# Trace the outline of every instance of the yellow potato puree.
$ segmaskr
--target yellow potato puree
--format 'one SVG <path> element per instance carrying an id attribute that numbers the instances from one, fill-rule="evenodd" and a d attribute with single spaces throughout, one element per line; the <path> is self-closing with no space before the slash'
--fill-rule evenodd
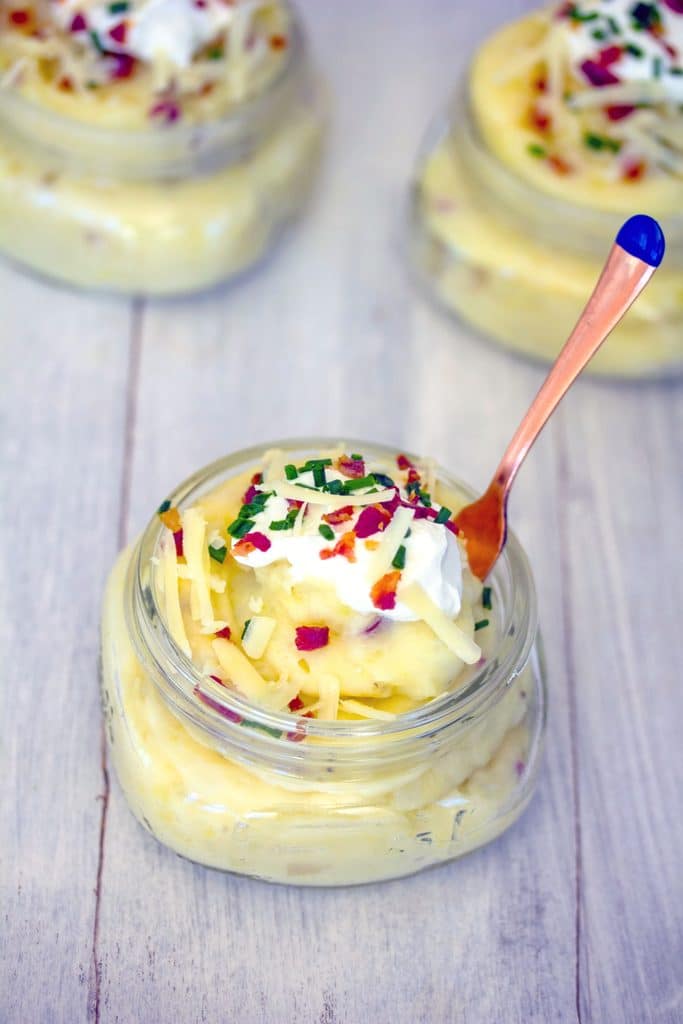
<path id="1" fill-rule="evenodd" d="M 668 241 L 667 259 L 651 286 L 590 365 L 595 372 L 630 376 L 662 374 L 680 365 L 683 348 L 683 152 L 673 142 L 682 132 L 683 79 L 673 61 L 670 67 L 648 51 L 668 38 L 634 26 L 620 0 L 613 4 L 595 2 L 573 5 L 576 19 L 553 12 L 537 12 L 501 29 L 481 47 L 472 64 L 464 98 L 452 111 L 452 119 L 419 165 L 415 187 L 415 253 L 418 264 L 442 303 L 493 339 L 533 357 L 552 359 L 569 333 L 592 290 L 621 222 L 634 213 L 648 213 L 661 221 Z M 683 31 L 683 18 L 662 4 L 655 4 L 670 35 L 678 40 Z M 651 68 L 661 69 L 661 78 L 648 77 Z"/>
<path id="2" fill-rule="evenodd" d="M 459 855 L 495 837 L 518 816 L 531 795 L 543 718 L 541 682 L 527 649 L 511 676 L 474 691 L 456 715 L 453 702 L 488 664 L 494 674 L 506 664 L 500 634 L 503 614 L 493 584 L 484 588 L 469 574 L 462 546 L 449 524 L 462 499 L 435 478 L 432 464 L 375 453 L 369 457 L 336 449 L 310 458 L 271 450 L 258 464 L 202 485 L 202 494 L 165 502 L 140 543 L 120 556 L 108 584 L 103 617 L 103 697 L 111 755 L 133 813 L 163 844 L 200 863 L 276 881 L 315 885 L 350 884 L 399 876 Z M 151 601 L 169 660 L 165 665 L 146 622 Z M 524 643 L 529 633 L 512 629 L 516 643 Z"/>
<path id="3" fill-rule="evenodd" d="M 286 4 L 209 1 L 199 8 L 189 0 L 133 0 L 125 13 L 110 13 L 112 5 L 94 3 L 84 10 L 73 0 L 48 0 L 40 5 L 20 4 L 0 33 L 0 250 L 41 272 L 75 285 L 110 290 L 168 294 L 204 289 L 246 268 L 263 255 L 308 195 L 319 152 L 323 112 L 301 29 Z"/>

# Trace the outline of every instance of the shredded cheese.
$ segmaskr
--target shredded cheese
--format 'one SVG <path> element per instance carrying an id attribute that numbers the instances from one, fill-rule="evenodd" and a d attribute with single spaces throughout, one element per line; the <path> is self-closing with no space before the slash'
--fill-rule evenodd
<path id="1" fill-rule="evenodd" d="M 338 706 L 344 711 L 364 717 L 379 720 L 392 720 L 396 718 L 396 714 L 391 712 L 385 711 L 354 699 L 341 699 Z"/>
<path id="2" fill-rule="evenodd" d="M 481 650 L 478 645 L 443 612 L 431 599 L 419 584 L 413 583 L 400 590 L 400 599 L 412 612 L 426 623 L 440 640 L 458 657 L 467 664 L 475 664 L 481 656 Z"/>
<path id="3" fill-rule="evenodd" d="M 270 481 L 268 485 L 279 497 L 291 500 L 303 501 L 310 504 L 323 505 L 331 509 L 338 509 L 348 506 L 362 506 L 391 501 L 394 497 L 395 491 L 391 489 L 384 489 L 378 490 L 373 493 L 338 495 L 306 488 L 284 480 Z"/>
<path id="4" fill-rule="evenodd" d="M 265 616 L 254 616 L 250 620 L 244 635 L 241 640 L 242 648 L 248 657 L 255 660 L 261 658 L 266 650 L 276 626 L 276 620 Z"/>
<path id="5" fill-rule="evenodd" d="M 291 698 L 285 690 L 277 685 L 270 684 L 265 680 L 240 649 L 230 641 L 222 638 L 216 638 L 211 645 L 223 672 L 228 680 L 248 699 L 263 706 L 280 710 L 285 707 Z"/>
<path id="6" fill-rule="evenodd" d="M 160 543 L 160 566 L 163 583 L 163 592 L 167 626 L 172 637 L 178 646 L 187 656 L 191 658 L 191 649 L 185 629 L 180 603 L 179 592 L 178 565 L 174 542 L 170 533 L 166 531 Z"/>
<path id="7" fill-rule="evenodd" d="M 369 583 L 374 583 L 390 570 L 392 561 L 412 522 L 414 514 L 412 510 L 400 505 L 396 510 L 391 521 L 384 531 L 372 536 L 379 544 L 368 561 L 367 578 Z"/>

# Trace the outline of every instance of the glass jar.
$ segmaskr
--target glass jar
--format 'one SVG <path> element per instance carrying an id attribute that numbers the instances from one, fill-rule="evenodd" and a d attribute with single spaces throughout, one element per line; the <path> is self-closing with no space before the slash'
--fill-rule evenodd
<path id="1" fill-rule="evenodd" d="M 413 261 L 422 283 L 443 307 L 507 348 L 542 361 L 552 361 L 568 336 L 593 289 L 618 229 L 628 215 L 570 202 L 536 188 L 506 166 L 485 143 L 473 116 L 465 83 L 451 100 L 448 112 L 429 132 L 413 174 L 410 201 L 410 242 Z M 649 212 L 661 221 L 667 241 L 667 254 L 658 274 L 587 368 L 590 372 L 625 377 L 659 377 L 679 370 L 683 362 L 683 217 L 679 212 L 666 216 L 654 210 L 635 208 L 629 212 Z M 634 206 L 639 205 L 634 185 Z"/>
<path id="2" fill-rule="evenodd" d="M 288 54 L 281 70 L 263 91 L 241 103 L 220 119 L 203 122 L 178 122 L 141 129 L 105 128 L 58 114 L 8 89 L 0 89 L 0 251 L 35 270 L 69 284 L 112 291 L 153 294 L 175 294 L 207 288 L 251 266 L 272 246 L 286 222 L 301 208 L 309 192 L 319 156 L 324 110 L 322 90 L 313 72 L 302 25 L 292 11 Z"/>
<path id="3" fill-rule="evenodd" d="M 109 580 L 104 606 L 102 640 L 102 694 L 110 752 L 121 785 L 134 814 L 156 838 L 180 854 L 208 866 L 278 882 L 320 886 L 361 883 L 403 876 L 461 855 L 493 839 L 516 820 L 528 802 L 535 786 L 545 721 L 546 695 L 538 643 L 536 598 L 529 565 L 517 540 L 512 535 L 490 578 L 496 627 L 479 664 L 466 671 L 457 689 L 392 720 L 323 721 L 263 710 L 226 688 L 223 700 L 208 706 L 193 695 L 202 675 L 173 642 L 159 612 L 152 563 L 163 529 L 156 515 L 135 544 L 121 554 Z M 255 448 L 228 456 L 199 471 L 168 497 L 181 510 L 225 479 L 252 467 L 264 450 Z M 276 443 L 295 461 L 330 444 L 323 439 Z M 465 499 L 472 493 L 440 470 L 436 478 Z M 370 455 L 396 455 L 389 449 L 354 440 L 353 447 Z"/>

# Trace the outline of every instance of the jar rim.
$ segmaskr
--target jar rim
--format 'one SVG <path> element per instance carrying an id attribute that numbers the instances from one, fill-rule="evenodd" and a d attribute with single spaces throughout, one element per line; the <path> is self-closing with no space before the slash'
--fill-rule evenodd
<path id="1" fill-rule="evenodd" d="M 306 720 L 305 737 L 315 738 L 316 751 L 329 754 L 330 745 L 343 741 L 366 741 L 371 744 L 384 737 L 412 744 L 419 735 L 434 735 L 445 727 L 470 719 L 515 677 L 525 666 L 537 633 L 537 600 L 531 571 L 526 555 L 512 531 L 490 579 L 494 588 L 505 582 L 511 592 L 504 621 L 500 623 L 499 643 L 486 662 L 465 684 L 391 720 L 344 721 Z M 227 714 L 247 720 L 260 731 L 240 729 L 240 722 L 233 721 L 196 700 L 193 689 L 204 678 L 188 656 L 176 644 L 166 626 L 147 576 L 163 528 L 156 513 L 141 535 L 128 569 L 133 595 L 128 623 L 136 654 L 153 662 L 156 670 L 153 678 L 164 699 L 181 718 L 188 720 L 219 743 L 231 742 L 249 732 L 248 746 L 253 749 L 254 741 L 281 752 L 284 745 L 296 751 L 302 745 L 291 742 L 297 720 L 289 713 L 265 709 L 226 689 L 222 704 Z M 181 507 L 227 478 L 250 468 L 270 447 L 295 452 L 325 449 L 339 444 L 339 438 L 308 437 L 279 440 L 246 448 L 220 458 L 192 474 L 167 496 L 173 505 Z M 392 446 L 345 438 L 345 446 L 395 457 L 399 450 Z M 437 479 L 468 497 L 475 497 L 473 490 L 436 465 Z M 409 451 L 408 457 L 420 458 Z"/>

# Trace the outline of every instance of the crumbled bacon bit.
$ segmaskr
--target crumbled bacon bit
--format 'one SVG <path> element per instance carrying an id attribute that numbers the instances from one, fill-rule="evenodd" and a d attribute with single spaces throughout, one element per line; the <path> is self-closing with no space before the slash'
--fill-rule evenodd
<path id="1" fill-rule="evenodd" d="M 110 73 L 112 78 L 119 80 L 131 77 L 135 70 L 137 65 L 136 59 L 129 54 L 121 53 L 113 53 L 108 56 L 110 63 Z"/>
<path id="2" fill-rule="evenodd" d="M 32 15 L 30 11 L 25 9 L 14 9 L 9 14 L 9 19 L 11 23 L 17 26 L 26 26 L 32 21 Z"/>
<path id="3" fill-rule="evenodd" d="M 244 494 L 242 500 L 242 504 L 250 504 L 253 500 L 260 492 L 258 488 L 252 483 L 248 488 Z"/>
<path id="4" fill-rule="evenodd" d="M 159 514 L 161 521 L 174 534 L 181 529 L 181 524 L 180 515 L 176 507 L 172 507 Z"/>
<path id="5" fill-rule="evenodd" d="M 150 117 L 162 119 L 167 123 L 172 123 L 178 120 L 181 116 L 181 110 L 178 102 L 168 99 L 158 101 L 150 110 Z"/>
<path id="6" fill-rule="evenodd" d="M 539 105 L 535 105 L 532 109 L 530 115 L 530 119 L 532 127 L 542 134 L 549 132 L 552 124 L 552 120 L 551 115 L 542 110 Z"/>
<path id="7" fill-rule="evenodd" d="M 256 550 L 264 552 L 270 549 L 271 545 L 271 541 L 263 534 L 257 531 L 254 531 L 247 534 L 234 545 L 232 551 L 234 555 L 245 556 Z"/>
<path id="8" fill-rule="evenodd" d="M 88 30 L 87 29 L 87 22 L 85 17 L 81 12 L 77 12 L 74 16 L 69 27 L 69 31 L 74 34 Z"/>
<path id="9" fill-rule="evenodd" d="M 73 92 L 73 82 L 68 76 L 64 75 L 57 82 L 57 87 L 62 91 L 69 92 Z"/>
<path id="10" fill-rule="evenodd" d="M 350 520 L 354 514 L 354 510 L 352 506 L 344 506 L 343 508 L 337 509 L 323 515 L 323 520 L 330 525 L 334 526 L 342 524 Z"/>
<path id="11" fill-rule="evenodd" d="M 182 529 L 181 529 L 173 533 L 174 545 L 175 543 L 176 556 L 179 558 L 184 556 L 183 537 L 183 533 Z"/>
<path id="12" fill-rule="evenodd" d="M 367 550 L 373 551 L 378 549 L 379 545 L 379 541 L 369 539 L 364 541 L 364 545 Z"/>
<path id="13" fill-rule="evenodd" d="M 547 90 L 547 78 L 543 75 L 539 75 L 534 82 L 533 85 L 534 90 L 541 93 L 545 93 Z"/>
<path id="14" fill-rule="evenodd" d="M 647 169 L 647 164 L 642 160 L 631 159 L 625 162 L 622 171 L 622 179 L 626 181 L 637 181 L 643 178 Z"/>
<path id="15" fill-rule="evenodd" d="M 365 476 L 365 465 L 364 460 L 354 460 L 344 454 L 338 459 L 336 467 L 344 476 L 352 478 L 361 478 Z"/>
<path id="16" fill-rule="evenodd" d="M 606 113 L 609 120 L 614 121 L 620 120 L 630 115 L 635 112 L 636 108 L 634 105 L 613 105 L 606 108 Z"/>
<path id="17" fill-rule="evenodd" d="M 263 483 L 263 472 L 257 472 L 252 475 L 250 483 L 253 485 L 258 485 Z"/>
<path id="18" fill-rule="evenodd" d="M 280 51 L 286 49 L 288 43 L 287 38 L 283 35 L 272 35 L 269 40 L 271 48 L 276 51 Z"/>
<path id="19" fill-rule="evenodd" d="M 356 535 L 354 531 L 350 530 L 343 534 L 333 548 L 323 548 L 319 553 L 321 559 L 326 560 L 335 556 L 340 556 L 344 557 L 350 562 L 356 562 L 355 547 Z"/>
<path id="20" fill-rule="evenodd" d="M 325 626 L 301 626 L 296 628 L 296 636 L 295 643 L 298 650 L 303 651 L 311 651 L 323 648 L 329 644 L 329 627 Z"/>
<path id="21" fill-rule="evenodd" d="M 356 536 L 360 539 L 364 539 L 382 531 L 391 520 L 391 514 L 381 505 L 374 505 L 364 507 L 355 526 L 355 530 Z"/>
<path id="22" fill-rule="evenodd" d="M 566 175 L 571 173 L 573 169 L 571 165 L 559 155 L 555 154 L 550 154 L 547 159 L 550 167 L 557 173 L 561 175 Z"/>
<path id="23" fill-rule="evenodd" d="M 371 599 L 374 605 L 380 610 L 385 611 L 394 609 L 396 602 L 396 592 L 401 576 L 400 570 L 394 570 L 381 577 L 373 586 L 370 593 Z"/>
<path id="24" fill-rule="evenodd" d="M 405 454 L 399 454 L 396 459 L 397 465 L 400 470 L 414 469 L 415 467 L 413 463 L 408 458 Z"/>
<path id="25" fill-rule="evenodd" d="M 416 468 L 412 467 L 408 470 L 407 481 L 409 483 L 415 483 L 421 481 L 421 476 L 419 472 Z"/>
<path id="26" fill-rule="evenodd" d="M 607 68 L 621 59 L 623 52 L 622 48 L 616 45 L 612 45 L 601 50 L 597 56 L 597 62 L 602 68 Z"/>
<path id="27" fill-rule="evenodd" d="M 127 22 L 122 21 L 109 30 L 109 35 L 112 40 L 121 45 L 125 44 L 127 35 L 128 27 Z"/>
<path id="28" fill-rule="evenodd" d="M 304 707 L 304 702 L 298 695 L 289 702 L 288 706 L 290 711 L 297 711 Z"/>
<path id="29" fill-rule="evenodd" d="M 231 630 L 229 626 L 225 626 L 225 627 L 215 633 L 215 638 L 222 638 L 228 640 L 231 638 Z"/>
<path id="30" fill-rule="evenodd" d="M 613 84 L 618 84 L 620 80 L 617 76 L 606 67 L 601 64 L 591 60 L 585 60 L 580 66 L 581 70 L 590 83 L 597 87 L 602 87 Z"/>

